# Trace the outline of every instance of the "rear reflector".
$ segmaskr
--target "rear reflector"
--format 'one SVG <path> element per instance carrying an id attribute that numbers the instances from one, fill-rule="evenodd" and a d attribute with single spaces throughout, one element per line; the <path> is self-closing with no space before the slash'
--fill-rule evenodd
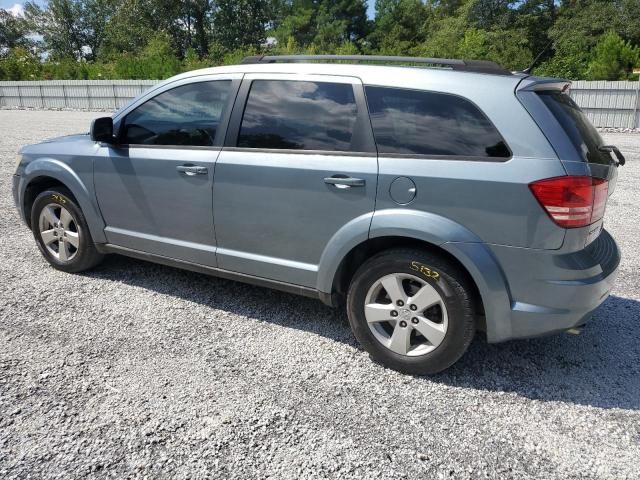
<path id="1" fill-rule="evenodd" d="M 585 176 L 565 176 L 541 180 L 531 183 L 529 187 L 538 201 L 555 223 L 564 228 L 574 228 L 583 227 L 594 223 L 603 218 L 605 211 L 608 194 L 608 182 L 602 179 Z"/>

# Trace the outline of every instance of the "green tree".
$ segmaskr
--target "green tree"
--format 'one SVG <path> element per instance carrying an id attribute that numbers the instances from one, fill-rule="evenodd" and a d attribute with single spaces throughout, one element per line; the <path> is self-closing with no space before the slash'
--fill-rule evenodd
<path id="1" fill-rule="evenodd" d="M 640 56 L 640 49 L 631 45 L 630 42 L 623 40 L 615 31 L 610 31 L 601 36 L 598 42 L 591 52 L 591 60 L 588 67 L 587 74 L 587 78 L 593 80 L 622 80 L 627 79 L 633 76 L 633 68 L 639 64 Z"/>
<path id="2" fill-rule="evenodd" d="M 43 8 L 34 2 L 27 2 L 25 6 L 26 21 L 31 30 L 42 35 L 44 47 L 53 60 L 66 58 L 95 60 L 104 38 L 105 27 L 109 19 L 111 9 L 109 0 L 49 0 L 47 7 Z"/>
<path id="3" fill-rule="evenodd" d="M 17 78 L 164 78 L 178 71 L 239 61 L 243 56 L 262 53 L 295 54 L 376 52 L 386 54 L 495 60 L 510 69 L 522 69 L 543 49 L 542 62 L 534 73 L 575 79 L 590 78 L 630 78 L 640 43 L 640 0 L 377 0 L 375 21 L 367 20 L 366 0 L 50 0 L 46 8 L 32 2 L 26 6 L 26 19 L 15 18 L 0 9 L 0 60 L 4 57 L 0 76 Z M 43 40 L 35 46 L 30 33 L 40 34 Z M 267 37 L 276 37 L 277 43 L 267 42 Z M 37 53 L 40 46 L 46 54 Z"/>
<path id="4" fill-rule="evenodd" d="M 211 34 L 211 16 L 213 8 L 213 0 L 187 0 L 186 4 L 189 14 L 190 21 L 188 22 L 189 35 L 188 47 L 194 49 L 200 58 L 207 55 L 209 51 L 209 46 Z"/>
<path id="5" fill-rule="evenodd" d="M 164 79 L 181 72 L 181 64 L 172 45 L 170 36 L 165 32 L 159 32 L 152 37 L 142 51 L 138 54 L 125 53 L 116 58 L 115 63 L 114 72 L 117 78 L 142 79 Z"/>
<path id="6" fill-rule="evenodd" d="M 425 40 L 425 31 L 424 26 L 428 17 L 428 9 L 421 0 L 377 0 L 375 5 L 376 13 L 372 31 L 368 38 L 374 51 L 390 55 L 410 55 L 414 48 Z"/>
<path id="7" fill-rule="evenodd" d="M 471 6 L 469 13 L 470 19 L 477 28 L 488 30 L 495 28 L 503 28 L 507 27 L 514 17 L 516 13 L 512 6 L 518 2 L 511 0 L 475 0 Z"/>
<path id="8" fill-rule="evenodd" d="M 28 35 L 29 31 L 27 23 L 24 19 L 13 15 L 4 9 L 0 9 L 0 56 L 9 53 L 9 50 L 18 47 L 27 47 L 31 46 L 33 42 L 29 39 Z"/>
<path id="9" fill-rule="evenodd" d="M 33 31 L 37 32 L 42 35 L 44 47 L 48 52 L 50 57 L 55 60 L 66 58 L 78 59 L 83 57 L 84 38 L 82 33 L 81 8 L 80 2 L 73 0 L 51 0 L 45 9 L 34 2 L 27 2 L 25 6 L 25 15 Z"/>
<path id="10" fill-rule="evenodd" d="M 249 47 L 258 48 L 266 41 L 266 30 L 271 10 L 271 2 L 267 0 L 217 0 L 214 12 L 213 33 L 214 39 L 228 51 Z"/>
<path id="11" fill-rule="evenodd" d="M 553 50 L 548 48 L 550 43 L 549 32 L 556 19 L 557 13 L 556 1 L 552 0 L 524 0 L 518 6 L 511 27 L 519 29 L 526 36 L 528 48 L 534 56 L 542 54 L 541 60 L 545 60 L 549 58 L 553 55 Z"/>
<path id="12" fill-rule="evenodd" d="M 619 12 L 620 24 L 616 29 L 617 33 L 624 39 L 629 41 L 635 45 L 640 45 L 640 0 L 616 0 L 616 4 Z"/>
<path id="13" fill-rule="evenodd" d="M 425 41 L 416 48 L 416 54 L 428 57 L 445 58 L 453 58 L 457 56 L 460 44 L 464 39 L 465 32 L 472 27 L 470 20 L 470 12 L 474 5 L 474 0 L 452 1 L 447 2 L 440 2 L 429 10 L 429 16 L 424 25 L 424 31 Z M 453 9 L 456 4 L 457 8 Z"/>
<path id="14" fill-rule="evenodd" d="M 159 19 L 158 23 L 154 27 L 152 11 L 148 2 L 135 0 L 117 0 L 113 14 L 105 26 L 105 36 L 99 55 L 102 59 L 109 60 L 121 54 L 139 52 L 148 44 L 150 40 L 158 31 L 162 31 L 161 24 L 163 20 Z M 136 19 L 132 23 L 131 19 Z"/>
<path id="15" fill-rule="evenodd" d="M 105 29 L 104 39 L 100 57 L 107 58 L 126 52 L 138 52 L 145 48 L 156 34 L 161 33 L 168 35 L 171 46 L 179 58 L 184 58 L 188 49 L 192 48 L 201 56 L 207 55 L 211 32 L 211 19 L 213 4 L 213 0 L 109 0 L 113 6 L 113 13 L 108 19 Z"/>
<path id="16" fill-rule="evenodd" d="M 337 46 L 347 42 L 353 42 L 360 43 L 368 33 L 370 25 L 366 13 L 367 5 L 365 0 L 293 0 L 283 8 L 285 14 L 279 23 L 279 27 L 274 31 L 274 35 L 280 44 L 287 44 L 290 38 L 298 45 L 304 48 L 312 45 L 315 50 L 321 52 L 333 51 Z"/>
<path id="17" fill-rule="evenodd" d="M 281 13 L 282 17 L 279 22 L 273 33 L 277 40 L 279 45 L 286 45 L 290 40 L 299 46 L 306 46 L 313 42 L 316 32 L 315 18 L 317 6 L 315 0 L 294 0 L 290 2 L 286 2 L 281 5 Z"/>
<path id="18" fill-rule="evenodd" d="M 558 10 L 558 15 L 555 22 L 549 31 L 549 37 L 553 42 L 553 56 L 536 69 L 536 73 L 545 75 L 575 79 L 585 78 L 590 60 L 590 52 L 597 42 L 601 35 L 611 29 L 617 30 L 620 26 L 620 13 L 618 0 L 564 0 Z"/>

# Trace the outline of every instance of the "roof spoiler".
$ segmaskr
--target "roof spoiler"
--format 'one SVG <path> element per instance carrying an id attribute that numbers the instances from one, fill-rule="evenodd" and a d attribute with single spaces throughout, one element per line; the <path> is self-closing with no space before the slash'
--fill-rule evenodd
<path id="1" fill-rule="evenodd" d="M 417 57 L 399 56 L 361 55 L 281 55 L 277 56 L 263 55 L 245 57 L 240 63 L 244 64 L 285 63 L 306 62 L 316 62 L 320 61 L 329 62 L 339 61 L 358 62 L 399 63 L 404 63 L 421 64 L 445 67 L 453 70 L 480 73 L 486 73 L 502 75 L 512 75 L 512 73 L 495 62 L 482 60 L 471 60 L 449 59 Z"/>
<path id="2" fill-rule="evenodd" d="M 529 77 L 521 83 L 518 89 L 524 91 L 548 91 L 553 90 L 562 93 L 568 93 L 570 89 L 572 82 L 567 80 L 535 77 Z"/>

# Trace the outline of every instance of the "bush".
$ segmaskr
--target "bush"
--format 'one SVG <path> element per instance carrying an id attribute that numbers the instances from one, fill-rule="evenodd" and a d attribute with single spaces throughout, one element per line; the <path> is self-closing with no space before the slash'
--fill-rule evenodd
<path id="1" fill-rule="evenodd" d="M 39 59 L 24 47 L 16 47 L 9 52 L 5 57 L 0 59 L 0 80 L 39 80 L 42 66 Z"/>

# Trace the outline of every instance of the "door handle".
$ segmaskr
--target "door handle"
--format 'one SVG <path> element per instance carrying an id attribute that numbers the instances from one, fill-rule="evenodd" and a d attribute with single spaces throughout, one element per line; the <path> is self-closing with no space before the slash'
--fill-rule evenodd
<path id="1" fill-rule="evenodd" d="M 337 188 L 344 189 L 352 187 L 360 187 L 365 186 L 365 180 L 363 179 L 350 177 L 342 175 L 336 175 L 324 178 L 324 181 L 326 184 L 333 185 Z"/>
<path id="2" fill-rule="evenodd" d="M 181 165 L 176 167 L 177 171 L 184 174 L 189 176 L 200 175 L 204 175 L 208 173 L 208 169 L 207 167 L 191 165 Z"/>

